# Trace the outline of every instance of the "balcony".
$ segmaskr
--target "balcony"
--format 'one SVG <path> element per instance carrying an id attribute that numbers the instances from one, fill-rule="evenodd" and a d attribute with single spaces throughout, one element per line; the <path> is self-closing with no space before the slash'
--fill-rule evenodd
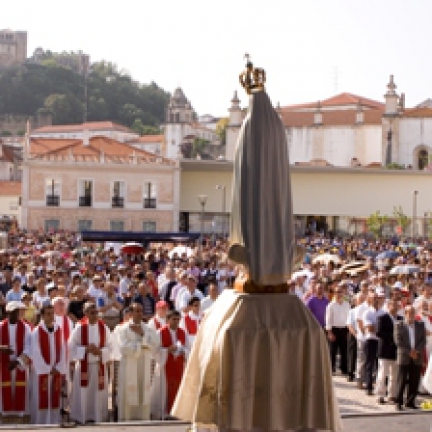
<path id="1" fill-rule="evenodd" d="M 79 206 L 82 207 L 91 207 L 92 205 L 92 197 L 90 196 L 83 196 L 79 197 Z"/>
<path id="2" fill-rule="evenodd" d="M 124 206 L 124 198 L 122 197 L 113 197 L 112 200 L 112 207 L 115 208 L 123 208 Z"/>
<path id="3" fill-rule="evenodd" d="M 157 202 L 156 198 L 144 198 L 144 208 L 152 208 L 152 209 L 156 208 L 156 202 Z"/>
<path id="4" fill-rule="evenodd" d="M 46 198 L 46 206 L 59 206 L 60 201 L 60 197 L 57 195 L 47 195 Z"/>

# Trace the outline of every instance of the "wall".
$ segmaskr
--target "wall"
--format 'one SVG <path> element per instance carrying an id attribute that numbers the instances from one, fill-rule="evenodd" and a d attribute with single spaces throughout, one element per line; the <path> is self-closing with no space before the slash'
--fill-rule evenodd
<path id="1" fill-rule="evenodd" d="M 417 160 L 414 159 L 415 151 L 418 146 L 422 146 L 432 154 L 432 118 L 406 118 L 399 120 L 399 164 L 412 165 L 415 169 L 417 166 Z"/>

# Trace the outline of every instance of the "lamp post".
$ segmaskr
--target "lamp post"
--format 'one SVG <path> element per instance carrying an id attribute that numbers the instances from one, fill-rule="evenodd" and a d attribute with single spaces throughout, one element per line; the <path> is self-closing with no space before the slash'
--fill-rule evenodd
<path id="1" fill-rule="evenodd" d="M 218 190 L 222 190 L 222 235 L 225 236 L 226 230 L 226 185 L 216 185 L 216 189 Z"/>
<path id="2" fill-rule="evenodd" d="M 200 235 L 199 252 L 200 258 L 202 255 L 202 251 L 204 236 L 204 224 L 205 206 L 207 199 L 207 195 L 198 195 L 198 199 L 201 206 L 201 212 Z"/>
<path id="3" fill-rule="evenodd" d="M 424 215 L 424 219 L 423 234 L 425 239 L 429 238 L 428 237 L 428 212 L 425 212 Z"/>
<path id="4" fill-rule="evenodd" d="M 413 204 L 412 223 L 412 237 L 414 241 L 414 239 L 416 235 L 416 226 L 417 208 L 417 201 L 418 191 L 414 191 L 413 194 Z"/>

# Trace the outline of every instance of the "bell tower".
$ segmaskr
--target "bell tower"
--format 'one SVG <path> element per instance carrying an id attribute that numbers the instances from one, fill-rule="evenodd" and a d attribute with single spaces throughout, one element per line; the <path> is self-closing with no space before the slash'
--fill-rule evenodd
<path id="1" fill-rule="evenodd" d="M 243 120 L 243 113 L 240 105 L 240 101 L 238 97 L 237 91 L 235 91 L 232 99 L 231 100 L 231 106 L 228 111 L 229 111 L 229 122 L 227 126 L 226 137 L 226 159 L 231 161 L 234 160 L 234 156 L 235 148 L 239 131 Z"/>
<path id="2" fill-rule="evenodd" d="M 179 86 L 174 92 L 170 100 L 166 110 L 166 115 L 164 129 L 165 133 L 166 151 L 165 157 L 176 159 L 181 157 L 180 147 L 183 141 L 183 138 L 190 133 L 191 127 L 193 120 L 193 109 L 190 103 L 185 96 L 183 91 Z"/>

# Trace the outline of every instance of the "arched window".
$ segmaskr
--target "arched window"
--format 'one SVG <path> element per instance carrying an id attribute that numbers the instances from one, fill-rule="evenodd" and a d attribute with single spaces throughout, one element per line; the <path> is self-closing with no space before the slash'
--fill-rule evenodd
<path id="1" fill-rule="evenodd" d="M 423 149 L 418 152 L 418 157 L 417 162 L 419 171 L 420 170 L 422 170 L 428 165 L 429 161 L 429 155 L 427 151 L 428 150 Z"/>

